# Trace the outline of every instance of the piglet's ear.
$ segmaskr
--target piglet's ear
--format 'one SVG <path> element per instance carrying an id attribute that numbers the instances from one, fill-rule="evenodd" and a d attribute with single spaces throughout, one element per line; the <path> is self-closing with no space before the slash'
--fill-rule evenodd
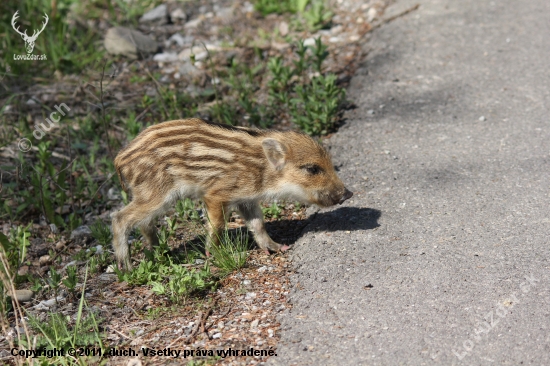
<path id="1" fill-rule="evenodd" d="M 286 158 L 287 150 L 286 146 L 274 139 L 270 138 L 267 138 L 262 141 L 262 146 L 265 154 L 268 160 L 271 164 L 276 170 L 281 170 L 284 166 L 286 162 Z"/>

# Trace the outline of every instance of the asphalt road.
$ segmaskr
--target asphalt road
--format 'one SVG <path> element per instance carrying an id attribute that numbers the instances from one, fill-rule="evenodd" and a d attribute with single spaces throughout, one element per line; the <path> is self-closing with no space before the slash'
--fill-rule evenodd
<path id="1" fill-rule="evenodd" d="M 343 179 L 356 195 L 342 206 L 319 212 L 291 252 L 297 273 L 292 276 L 291 311 L 282 315 L 282 343 L 270 365 L 550 365 L 550 119 L 550 0 L 418 0 L 398 0 L 389 13 L 420 3 L 419 9 L 374 31 L 364 46 L 370 52 L 350 85 L 348 96 L 359 106 L 347 114 L 347 122 L 331 140 L 331 151 Z"/>

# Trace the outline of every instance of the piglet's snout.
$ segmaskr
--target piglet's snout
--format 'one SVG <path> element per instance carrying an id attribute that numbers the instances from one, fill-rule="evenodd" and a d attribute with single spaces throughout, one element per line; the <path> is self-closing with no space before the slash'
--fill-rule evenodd
<path id="1" fill-rule="evenodd" d="M 341 204 L 345 201 L 353 196 L 353 193 L 346 188 L 344 193 L 342 197 L 339 202 L 339 204 Z"/>

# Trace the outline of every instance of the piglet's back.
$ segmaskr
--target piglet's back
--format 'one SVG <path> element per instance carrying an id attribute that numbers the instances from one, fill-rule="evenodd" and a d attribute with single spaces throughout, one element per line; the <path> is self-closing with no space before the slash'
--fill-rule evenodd
<path id="1" fill-rule="evenodd" d="M 263 171 L 267 163 L 261 145 L 261 139 L 269 132 L 253 129 L 241 128 L 205 122 L 199 119 L 186 119 L 165 122 L 149 127 L 138 135 L 127 147 L 120 151 L 115 160 L 117 171 L 123 176 L 127 186 L 132 189 L 140 185 L 149 184 L 152 188 L 158 185 L 167 186 L 182 181 L 198 184 L 205 189 L 212 189 L 223 180 L 223 187 L 229 189 L 244 185 L 256 189 L 260 189 Z"/>

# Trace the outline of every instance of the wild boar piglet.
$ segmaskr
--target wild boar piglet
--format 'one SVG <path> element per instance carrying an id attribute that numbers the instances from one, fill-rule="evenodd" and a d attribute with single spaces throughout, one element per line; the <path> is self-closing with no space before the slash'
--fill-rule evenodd
<path id="1" fill-rule="evenodd" d="M 165 122 L 149 127 L 139 134 L 130 144 L 120 151 L 115 160 L 115 166 L 124 189 L 130 191 L 132 200 L 126 207 L 112 215 L 113 244 L 119 268 L 131 268 L 128 238 L 130 230 L 137 226 L 148 243 L 152 245 L 158 244 L 155 219 L 173 206 L 176 200 L 186 198 L 203 200 L 208 214 L 208 231 L 207 248 L 218 243 L 219 233 L 225 226 L 227 215 L 235 208 L 245 220 L 259 246 L 267 252 L 288 250 L 288 246 L 275 243 L 265 230 L 262 211 L 259 202 L 263 200 L 288 199 L 324 207 L 341 203 L 353 196 L 335 173 L 329 154 L 323 147 L 310 137 L 302 133 L 291 131 L 286 132 L 237 127 L 206 122 L 199 119 L 186 119 Z"/>

